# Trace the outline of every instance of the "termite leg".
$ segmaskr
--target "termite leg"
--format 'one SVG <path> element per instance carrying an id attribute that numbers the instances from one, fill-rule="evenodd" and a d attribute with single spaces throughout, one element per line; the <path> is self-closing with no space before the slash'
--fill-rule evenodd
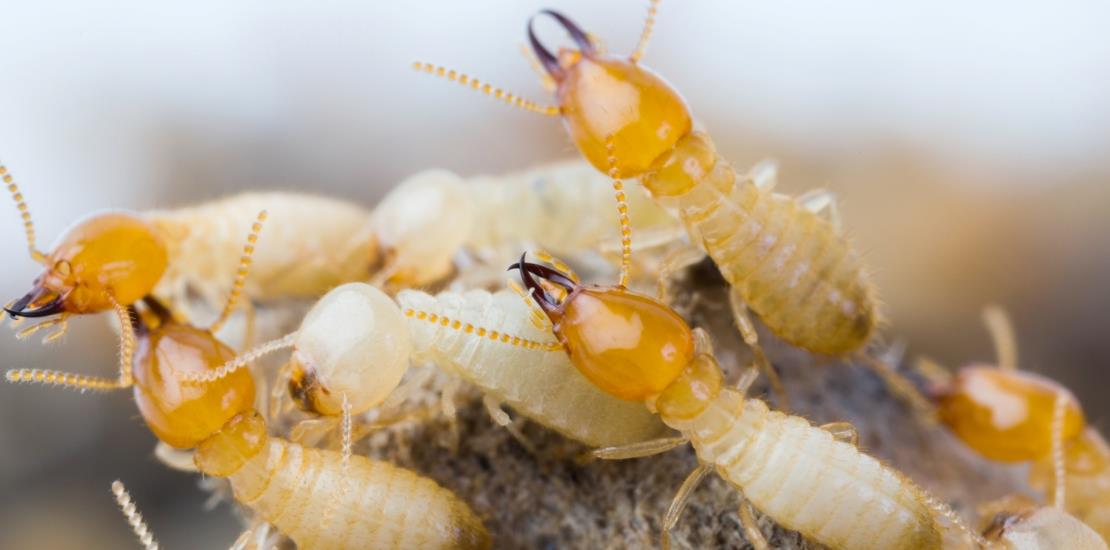
<path id="1" fill-rule="evenodd" d="M 828 220 L 837 234 L 842 234 L 842 218 L 836 200 L 836 194 L 826 189 L 813 189 L 799 196 L 796 200 L 802 207 L 816 214 L 824 212 L 827 214 Z"/>
<path id="2" fill-rule="evenodd" d="M 702 355 L 712 355 L 713 353 L 711 336 L 701 327 L 697 327 L 692 330 L 694 344 L 695 354 Z"/>
<path id="3" fill-rule="evenodd" d="M 768 159 L 758 163 L 749 170 L 747 177 L 760 191 L 769 192 L 773 190 L 777 184 L 778 166 L 776 161 Z"/>
<path id="4" fill-rule="evenodd" d="M 776 371 L 764 352 L 758 340 L 758 336 L 753 322 L 748 313 L 748 309 L 736 287 L 730 290 L 730 304 L 735 321 L 745 343 L 751 349 L 755 362 L 766 375 L 779 401 L 779 408 L 785 412 L 790 411 L 790 404 L 783 385 Z"/>
<path id="5" fill-rule="evenodd" d="M 193 460 L 194 455 L 192 451 L 187 451 L 174 448 L 163 442 L 159 441 L 154 450 L 154 456 L 161 462 L 172 469 L 190 473 L 194 473 L 198 471 Z"/>
<path id="6" fill-rule="evenodd" d="M 453 451 L 457 450 L 459 438 L 456 399 L 456 395 L 461 387 L 461 380 L 457 377 L 451 377 L 441 392 L 440 401 L 440 408 L 442 413 L 449 423 L 449 448 Z"/>
<path id="7" fill-rule="evenodd" d="M 858 446 L 859 434 L 855 426 L 848 422 L 832 422 L 821 425 L 820 428 L 830 433 L 835 440 L 848 443 L 854 446 Z"/>
<path id="8" fill-rule="evenodd" d="M 1017 370 L 1017 349 L 1012 322 L 1005 310 L 996 305 L 989 305 L 983 309 L 982 319 L 990 334 L 995 348 L 998 365 L 1002 370 Z"/>
<path id="9" fill-rule="evenodd" d="M 657 282 L 657 299 L 666 304 L 670 304 L 670 286 L 672 275 L 689 267 L 701 261 L 705 256 L 704 251 L 692 246 L 681 246 L 670 251 L 665 255 L 658 269 Z"/>
<path id="10" fill-rule="evenodd" d="M 890 365 L 870 355 L 865 351 L 858 354 L 861 363 L 878 376 L 892 393 L 910 406 L 920 418 L 928 425 L 932 425 L 937 422 L 935 408 L 931 402 L 912 382 Z"/>
<path id="11" fill-rule="evenodd" d="M 758 377 L 760 370 L 757 366 L 751 365 L 744 369 L 736 385 L 736 390 L 742 397 L 746 396 L 751 386 Z"/>
<path id="12" fill-rule="evenodd" d="M 937 388 L 943 388 L 947 387 L 951 384 L 952 374 L 948 369 L 933 359 L 926 357 L 919 357 L 914 363 L 913 369 L 926 379 L 928 385 Z"/>
<path id="13" fill-rule="evenodd" d="M 502 409 L 501 404 L 493 397 L 489 395 L 485 395 L 482 400 L 487 412 L 495 424 L 506 429 L 522 446 L 532 454 L 536 454 L 535 446 L 526 438 L 516 422 Z"/>
<path id="14" fill-rule="evenodd" d="M 311 447 L 315 446 L 339 425 L 340 419 L 336 417 L 322 416 L 321 417 L 309 418 L 301 421 L 294 425 L 289 434 L 289 440 L 302 446 Z"/>
<path id="15" fill-rule="evenodd" d="M 761 530 L 755 517 L 750 502 L 743 494 L 742 492 L 738 491 L 740 501 L 738 505 L 738 513 L 744 532 L 746 538 L 755 550 L 768 550 L 769 546 L 767 541 Z"/>
<path id="16" fill-rule="evenodd" d="M 618 460 L 647 457 L 662 453 L 688 443 L 689 439 L 684 436 L 676 436 L 643 441 L 625 445 L 600 448 L 593 451 L 592 455 L 597 458 L 608 460 Z"/>
<path id="17" fill-rule="evenodd" d="M 684 480 L 668 508 L 664 517 L 662 527 L 662 537 L 661 544 L 663 548 L 670 548 L 670 535 L 688 504 L 690 496 L 708 473 L 712 471 L 712 466 L 705 464 L 700 464 Z"/>

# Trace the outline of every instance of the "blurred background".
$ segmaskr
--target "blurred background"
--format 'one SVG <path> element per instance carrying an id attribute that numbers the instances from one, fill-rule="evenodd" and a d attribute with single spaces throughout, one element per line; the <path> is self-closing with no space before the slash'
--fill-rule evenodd
<path id="1" fill-rule="evenodd" d="M 843 0 L 839 2 L 663 2 L 646 62 L 677 86 L 724 153 L 739 168 L 769 156 L 781 160 L 781 189 L 794 194 L 820 185 L 838 192 L 847 225 L 875 269 L 889 319 L 888 339 L 905 338 L 911 355 L 927 354 L 951 366 L 994 355 L 978 311 L 988 301 L 1005 305 L 1015 317 L 1022 367 L 1048 374 L 1077 391 L 1094 423 L 1110 429 L 1110 407 L 1103 399 L 1110 361 L 1110 45 L 1105 30 L 1110 4 L 1093 0 L 1052 2 Z M 44 247 L 73 220 L 96 209 L 170 207 L 250 189 L 304 189 L 372 204 L 394 181 L 421 169 L 440 166 L 466 175 L 514 170 L 576 154 L 557 121 L 514 110 L 474 92 L 412 72 L 411 61 L 426 60 L 456 68 L 537 100 L 547 99 L 520 53 L 526 19 L 542 6 L 561 9 L 620 53 L 632 50 L 640 30 L 647 2 L 528 1 L 298 2 L 200 0 L 172 7 L 128 0 L 105 6 L 70 1 L 13 3 L 5 8 L 0 41 L 0 154 L 27 194 Z M 127 393 L 99 395 L 0 384 L 0 548 L 136 548 L 107 488 L 112 479 L 123 478 L 167 548 L 209 548 L 230 545 L 239 528 L 225 506 L 205 513 L 195 478 L 163 468 L 151 455 L 153 443 Z M 2 367 L 42 367 L 112 374 L 117 342 L 106 322 L 79 318 L 64 341 L 50 348 L 0 334 Z M 6 299 L 24 294 L 38 270 L 27 258 L 15 208 L 0 206 L 0 296 Z M 549 43 L 564 39 L 546 20 L 539 30 Z"/>

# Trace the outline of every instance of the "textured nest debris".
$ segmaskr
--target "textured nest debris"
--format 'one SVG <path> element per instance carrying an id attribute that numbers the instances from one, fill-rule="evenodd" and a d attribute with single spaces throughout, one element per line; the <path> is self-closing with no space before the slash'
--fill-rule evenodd
<path id="1" fill-rule="evenodd" d="M 521 421 L 522 432 L 534 450 L 527 450 L 512 434 L 491 422 L 476 390 L 465 386 L 455 396 L 457 411 L 454 423 L 441 412 L 441 394 L 451 378 L 429 366 L 410 369 L 407 381 L 424 373 L 424 383 L 407 394 L 401 407 L 409 416 L 374 431 L 356 445 L 355 452 L 408 467 L 438 481 L 468 502 L 483 519 L 498 548 L 638 548 L 659 546 L 661 519 L 686 475 L 698 465 L 693 451 L 688 445 L 654 457 L 614 462 L 581 459 L 586 448 L 532 422 Z M 977 505 L 1014 493 L 1036 494 L 1026 485 L 1023 468 L 1005 467 L 979 458 L 939 427 L 927 426 L 886 388 L 876 375 L 862 366 L 810 354 L 779 343 L 763 329 L 760 335 L 787 389 L 794 412 L 818 424 L 847 420 L 858 428 L 861 448 L 901 471 L 943 501 L 948 502 L 974 527 Z M 709 331 L 727 380 L 734 380 L 751 358 L 733 325 L 725 284 L 711 263 L 703 262 L 678 277 L 672 289 L 676 308 L 693 323 Z M 736 491 L 712 474 L 696 490 L 672 537 L 677 548 L 748 548 L 738 516 Z M 762 530 L 773 548 L 800 549 L 821 547 L 757 514 Z M 304 415 L 286 412 L 273 423 L 273 432 L 283 434 Z M 752 392 L 775 403 L 762 380 Z M 394 416 L 385 411 L 370 411 L 363 423 L 377 414 Z M 226 495 L 226 484 L 217 483 L 213 489 Z"/>

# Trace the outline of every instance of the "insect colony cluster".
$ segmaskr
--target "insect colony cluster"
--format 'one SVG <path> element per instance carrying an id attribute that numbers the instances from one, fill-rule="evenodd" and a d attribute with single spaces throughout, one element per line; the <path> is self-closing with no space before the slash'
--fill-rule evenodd
<path id="1" fill-rule="evenodd" d="M 534 64 L 558 105 L 542 106 L 453 70 L 418 62 L 416 70 L 446 78 L 532 112 L 560 117 L 585 160 L 509 176 L 462 179 L 446 171 L 425 172 L 400 183 L 372 212 L 339 200 L 288 193 L 250 193 L 181 210 L 96 214 L 72 226 L 50 252 L 39 251 L 25 199 L 5 168 L 0 173 L 22 216 L 31 257 L 45 268 L 28 294 L 6 305 L 13 325 L 40 317 L 38 324 L 17 328 L 19 338 L 47 330 L 45 341 L 56 340 L 72 317 L 113 311 L 120 329 L 119 375 L 110 379 L 39 369 L 8 370 L 7 380 L 98 391 L 130 389 L 166 464 L 207 475 L 211 486 L 246 509 L 250 524 L 235 547 L 268 547 L 285 538 L 303 548 L 482 548 L 499 545 L 469 502 L 422 474 L 354 451 L 356 445 L 411 420 L 448 422 L 456 450 L 468 427 L 455 421 L 460 394 L 478 394 L 491 419 L 537 460 L 563 460 L 589 468 L 604 460 L 643 458 L 690 444 L 698 460 L 666 510 L 649 511 L 650 523 L 665 548 L 698 482 L 715 473 L 736 497 L 741 537 L 757 549 L 770 547 L 758 517 L 829 548 L 1103 548 L 1110 531 L 1110 450 L 1065 387 L 1017 369 L 1013 332 L 1000 309 L 984 313 L 998 350 L 998 364 L 966 367 L 955 374 L 924 361 L 910 378 L 874 354 L 879 300 L 860 257 L 844 235 L 833 195 L 823 190 L 792 198 L 775 192 L 776 168 L 768 162 L 738 173 L 719 154 L 674 88 L 640 64 L 658 8 L 653 1 L 639 45 L 630 57 L 609 56 L 592 37 L 559 12 L 541 11 L 564 28 L 576 46 L 551 53 L 528 28 Z M 760 340 L 755 318 L 786 347 L 867 365 L 927 430 L 937 422 L 981 456 L 1004 462 L 1030 463 L 1030 484 L 1050 496 L 1048 505 L 1016 496 L 983 508 L 983 529 L 971 528 L 949 505 L 859 447 L 857 430 L 848 421 L 817 425 L 791 412 L 787 386 Z M 746 367 L 725 374 L 708 332 L 680 314 L 670 280 L 708 256 L 723 279 L 738 340 L 747 348 Z M 294 331 L 257 344 L 256 309 L 287 299 L 316 300 Z M 542 458 L 522 425 L 524 418 L 590 450 L 578 457 Z M 110 487 L 143 547 L 158 547 L 121 482 Z M 761 374 L 771 388 L 772 405 L 748 394 Z M 588 285 L 561 258 L 607 280 Z M 420 403 L 430 383 L 438 390 L 439 402 Z M 643 188 L 624 189 L 625 180 L 638 179 Z M 239 337 L 239 351 L 224 342 Z"/>

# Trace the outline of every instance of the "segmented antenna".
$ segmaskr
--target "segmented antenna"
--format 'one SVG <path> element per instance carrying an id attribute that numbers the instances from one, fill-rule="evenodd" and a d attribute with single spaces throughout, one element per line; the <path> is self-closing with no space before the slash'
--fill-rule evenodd
<path id="1" fill-rule="evenodd" d="M 917 488 L 924 502 L 935 514 L 948 520 L 955 528 L 973 541 L 980 548 L 993 548 L 990 544 L 983 536 L 969 528 L 960 516 L 948 505 L 937 500 L 930 494 L 926 493 L 923 489 Z"/>
<path id="2" fill-rule="evenodd" d="M 1001 369 L 1009 371 L 1016 370 L 1017 366 L 1017 349 L 1013 326 L 1005 310 L 995 305 L 988 305 L 982 312 L 983 321 L 992 337 L 995 349 L 998 365 Z"/>
<path id="3" fill-rule="evenodd" d="M 469 334 L 474 334 L 480 337 L 487 338 L 493 341 L 534 350 L 551 351 L 557 351 L 562 349 L 562 345 L 557 342 L 540 342 L 481 327 L 477 327 L 469 323 L 465 323 L 437 314 L 409 308 L 404 310 L 404 316 L 460 331 Z"/>
<path id="4" fill-rule="evenodd" d="M 295 332 L 262 344 L 225 363 L 216 369 L 208 371 L 187 371 L 173 370 L 174 375 L 180 379 L 192 382 L 210 383 L 223 378 L 265 355 L 294 345 L 297 333 Z"/>
<path id="5" fill-rule="evenodd" d="M 111 489 L 121 510 L 139 541 L 145 550 L 159 550 L 159 545 L 143 520 L 142 516 L 121 481 L 116 480 L 111 483 Z"/>
<path id="6" fill-rule="evenodd" d="M 220 316 L 209 328 L 210 332 L 215 333 L 220 329 L 234 311 L 241 296 L 244 284 L 249 272 L 258 239 L 264 223 L 268 214 L 266 210 L 262 210 L 258 214 L 249 234 L 241 256 L 238 269 L 228 299 Z"/>
<path id="7" fill-rule="evenodd" d="M 424 62 L 414 62 L 412 66 L 414 70 L 440 77 L 481 92 L 513 106 L 535 113 L 547 116 L 557 116 L 562 113 L 558 106 L 541 105 L 517 95 L 452 69 Z"/>
<path id="8" fill-rule="evenodd" d="M 620 171 L 616 166 L 615 145 L 610 135 L 605 144 L 608 155 L 608 162 L 609 166 L 608 175 L 612 178 L 620 224 L 622 254 L 618 286 L 623 289 L 627 287 L 629 280 L 629 273 L 631 262 L 631 229 L 627 203 Z"/>
<path id="9" fill-rule="evenodd" d="M 0 175 L 12 198 L 22 219 L 27 242 L 28 250 L 32 259 L 39 263 L 46 263 L 46 255 L 37 249 L 35 245 L 36 238 L 34 226 L 30 212 L 22 194 L 19 189 L 12 176 L 4 165 L 0 164 Z"/>
<path id="10" fill-rule="evenodd" d="M 1052 427 L 1052 449 L 1054 472 L 1054 498 L 1053 503 L 1056 508 L 1063 510 L 1066 496 L 1066 483 L 1065 456 L 1063 440 L 1063 436 L 1066 414 L 1067 396 L 1065 392 L 1059 391 L 1054 404 L 1054 413 Z"/>
<path id="11" fill-rule="evenodd" d="M 650 0 L 650 2 L 645 21 L 637 46 L 630 58 L 632 63 L 638 63 L 641 58 L 645 55 L 647 46 L 652 34 L 657 13 L 658 5 L 660 0 Z"/>

